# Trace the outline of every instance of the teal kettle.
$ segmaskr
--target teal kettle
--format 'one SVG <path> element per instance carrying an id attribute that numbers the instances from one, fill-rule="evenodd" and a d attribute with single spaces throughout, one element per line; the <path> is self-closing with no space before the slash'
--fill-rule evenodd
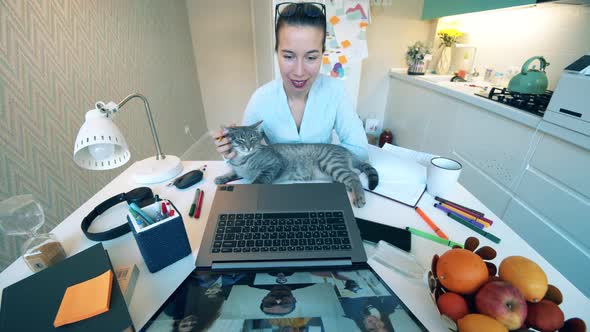
<path id="1" fill-rule="evenodd" d="M 548 84 L 548 80 L 544 69 L 550 64 L 541 56 L 536 56 L 527 60 L 523 65 L 520 73 L 511 78 L 509 82 L 508 88 L 510 91 L 524 94 L 543 94 L 547 90 Z M 536 70 L 533 65 L 533 69 L 529 69 L 530 64 L 535 60 L 539 60 L 540 64 L 540 69 Z"/>

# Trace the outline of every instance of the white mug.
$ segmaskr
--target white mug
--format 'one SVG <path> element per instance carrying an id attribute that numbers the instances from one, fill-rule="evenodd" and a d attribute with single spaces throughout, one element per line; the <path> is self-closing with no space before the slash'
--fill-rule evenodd
<path id="1" fill-rule="evenodd" d="M 427 169 L 427 191 L 434 197 L 438 196 L 440 197 L 444 197 L 452 192 L 462 170 L 462 165 L 458 162 L 452 159 L 441 157 L 432 158 Z"/>

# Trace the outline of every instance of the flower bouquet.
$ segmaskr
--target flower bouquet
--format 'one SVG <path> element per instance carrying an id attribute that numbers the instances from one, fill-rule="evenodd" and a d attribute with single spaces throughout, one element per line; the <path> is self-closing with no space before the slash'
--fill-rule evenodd
<path id="1" fill-rule="evenodd" d="M 458 40 L 463 34 L 462 32 L 456 29 L 444 29 L 438 31 L 437 34 L 440 39 L 441 45 L 440 43 L 439 47 L 452 47 Z"/>

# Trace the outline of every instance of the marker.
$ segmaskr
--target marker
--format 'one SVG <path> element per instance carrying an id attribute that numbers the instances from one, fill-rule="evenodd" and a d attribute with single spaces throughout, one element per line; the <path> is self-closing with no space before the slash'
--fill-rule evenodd
<path id="1" fill-rule="evenodd" d="M 464 247 L 463 245 L 449 240 L 444 239 L 440 237 L 424 232 L 420 230 L 409 227 L 406 227 L 406 230 L 417 236 L 436 242 L 450 247 L 458 246 L 462 248 Z"/>
<path id="2" fill-rule="evenodd" d="M 129 207 L 139 214 L 148 225 L 150 225 L 154 223 L 154 221 L 140 208 L 137 204 L 132 202 L 132 203 L 129 204 Z"/>
<path id="3" fill-rule="evenodd" d="M 196 206 L 198 202 L 198 200 L 200 193 L 200 188 L 197 188 L 195 192 L 195 194 L 193 202 L 191 205 L 189 213 L 189 217 L 193 217 L 195 212 Z"/>
<path id="4" fill-rule="evenodd" d="M 427 216 L 420 208 L 416 206 L 415 209 L 416 211 L 421 217 L 436 234 L 442 238 L 448 240 L 448 236 Z"/>
<path id="5" fill-rule="evenodd" d="M 161 210 L 163 215 L 167 215 L 168 214 L 168 210 L 167 210 L 165 202 L 162 202 L 161 205 Z"/>
<path id="6" fill-rule="evenodd" d="M 440 204 L 434 204 L 435 207 L 441 210 L 446 214 L 450 213 L 455 215 L 467 222 L 471 223 L 473 225 L 478 228 L 483 229 L 484 227 L 484 225 L 475 220 L 468 218 L 465 217 L 456 213 L 451 210 Z"/>
<path id="7" fill-rule="evenodd" d="M 129 213 L 133 216 L 136 221 L 137 225 L 138 225 L 142 226 L 144 223 L 142 220 L 141 216 L 136 213 L 133 209 L 129 208 Z M 148 225 L 146 222 L 145 225 Z"/>
<path id="8" fill-rule="evenodd" d="M 198 219 L 200 216 L 201 211 L 202 207 L 202 204 L 203 200 L 204 192 L 202 189 L 199 194 L 198 202 L 197 204 L 196 211 L 194 217 Z"/>
<path id="9" fill-rule="evenodd" d="M 496 243 L 500 243 L 501 239 L 500 239 L 492 234 L 478 228 L 465 221 L 453 214 L 448 213 L 448 216 L 481 235 L 487 238 L 493 242 Z"/>
<path id="10" fill-rule="evenodd" d="M 482 213 L 478 211 L 464 206 L 448 200 L 436 196 L 435 199 L 436 200 L 442 203 L 447 203 L 445 204 L 451 205 L 464 210 L 469 213 L 479 217 L 484 217 L 484 213 Z"/>
<path id="11" fill-rule="evenodd" d="M 445 203 L 441 203 L 442 206 L 454 212 L 455 213 L 460 215 L 466 218 L 474 220 L 482 224 L 486 227 L 490 227 L 491 225 L 487 220 L 489 219 L 483 218 L 483 219 L 472 215 L 453 207 Z"/>

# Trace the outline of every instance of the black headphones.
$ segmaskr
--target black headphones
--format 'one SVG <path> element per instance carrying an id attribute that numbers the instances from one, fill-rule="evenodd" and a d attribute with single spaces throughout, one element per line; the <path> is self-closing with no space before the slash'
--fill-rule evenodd
<path id="1" fill-rule="evenodd" d="M 87 238 L 94 241 L 107 241 L 121 236 L 131 231 L 129 224 L 126 222 L 123 224 L 107 231 L 96 233 L 92 233 L 88 231 L 91 224 L 97 217 L 112 207 L 124 201 L 128 203 L 135 203 L 142 207 L 150 204 L 150 200 L 154 197 L 152 190 L 148 187 L 138 187 L 126 193 L 122 193 L 112 197 L 101 203 L 97 206 L 82 220 L 81 229 Z"/>

